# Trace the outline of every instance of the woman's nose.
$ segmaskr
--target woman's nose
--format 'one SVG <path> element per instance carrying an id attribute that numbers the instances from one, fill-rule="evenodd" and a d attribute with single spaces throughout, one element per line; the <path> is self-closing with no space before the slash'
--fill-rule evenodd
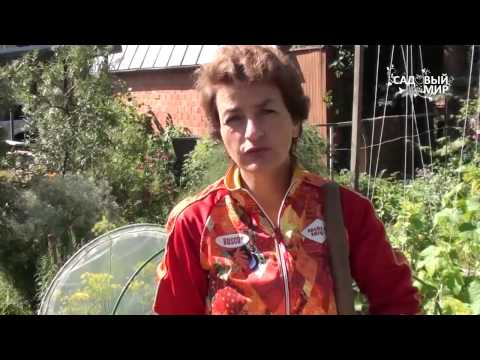
<path id="1" fill-rule="evenodd" d="M 246 124 L 245 134 L 245 138 L 251 141 L 255 141 L 262 137 L 264 134 L 263 130 L 259 127 L 258 121 L 254 120 L 255 119 L 248 118 Z"/>

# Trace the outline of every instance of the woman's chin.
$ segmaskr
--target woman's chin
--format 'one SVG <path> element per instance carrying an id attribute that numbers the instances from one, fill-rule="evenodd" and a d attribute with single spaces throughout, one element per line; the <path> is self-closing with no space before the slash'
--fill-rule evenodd
<path id="1" fill-rule="evenodd" d="M 244 171 L 252 173 L 276 173 L 282 167 L 285 162 L 279 161 L 278 157 L 270 156 L 258 156 L 256 157 L 247 157 L 243 159 L 237 163 L 240 168 Z M 284 161 L 288 162 L 288 158 Z"/>
<path id="2" fill-rule="evenodd" d="M 275 168 L 271 162 L 261 161 L 257 161 L 255 162 L 251 162 L 240 166 L 241 169 L 250 173 L 263 173 L 271 171 L 275 169 Z"/>

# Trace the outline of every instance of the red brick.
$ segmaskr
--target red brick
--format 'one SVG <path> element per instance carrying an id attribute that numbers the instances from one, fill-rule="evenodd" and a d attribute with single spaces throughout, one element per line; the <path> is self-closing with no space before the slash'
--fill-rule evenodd
<path id="1" fill-rule="evenodd" d="M 199 136 L 204 135 L 208 132 L 207 124 L 205 120 L 205 116 L 200 106 L 200 97 L 197 91 L 193 88 L 194 84 L 191 77 L 192 73 L 170 72 L 160 72 L 142 73 L 135 73 L 119 74 L 119 77 L 126 81 L 127 87 L 131 87 L 134 91 L 134 96 L 137 102 L 145 104 L 144 108 L 150 107 L 159 120 L 163 123 L 166 117 L 166 113 L 171 113 L 174 124 L 190 128 L 192 132 Z"/>

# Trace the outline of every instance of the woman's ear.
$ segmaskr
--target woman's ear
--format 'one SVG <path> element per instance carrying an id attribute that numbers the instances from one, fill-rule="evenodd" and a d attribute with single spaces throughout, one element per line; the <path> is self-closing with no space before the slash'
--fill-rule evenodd
<path id="1" fill-rule="evenodd" d="M 293 139 L 298 139 L 300 137 L 301 131 L 301 127 L 302 125 L 300 121 L 299 123 L 295 124 L 293 128 L 293 133 L 292 135 Z"/>

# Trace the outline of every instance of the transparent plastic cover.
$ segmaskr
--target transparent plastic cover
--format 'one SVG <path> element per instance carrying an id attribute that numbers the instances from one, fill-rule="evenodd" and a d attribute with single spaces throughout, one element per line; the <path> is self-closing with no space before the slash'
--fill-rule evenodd
<path id="1" fill-rule="evenodd" d="M 156 285 L 155 270 L 163 255 L 166 236 L 163 228 L 157 225 L 140 224 L 126 226 L 107 233 L 93 240 L 81 248 L 77 253 L 72 256 L 57 274 L 44 296 L 40 307 L 39 314 L 78 314 L 101 315 L 111 314 L 116 306 L 115 314 L 152 314 L 152 307 L 154 300 Z"/>

